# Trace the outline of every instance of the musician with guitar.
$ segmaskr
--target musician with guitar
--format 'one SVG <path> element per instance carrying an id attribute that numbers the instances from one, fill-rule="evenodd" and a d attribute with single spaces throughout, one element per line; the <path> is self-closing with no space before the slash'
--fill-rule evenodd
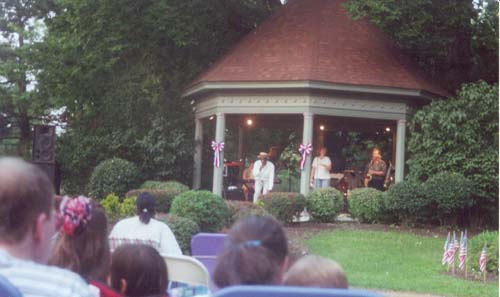
<path id="1" fill-rule="evenodd" d="M 368 163 L 367 173 L 365 177 L 365 186 L 374 188 L 383 191 L 384 189 L 384 183 L 386 175 L 387 168 L 387 164 L 383 161 L 381 157 L 380 150 L 375 147 L 372 152 L 372 158 L 369 164 Z"/>

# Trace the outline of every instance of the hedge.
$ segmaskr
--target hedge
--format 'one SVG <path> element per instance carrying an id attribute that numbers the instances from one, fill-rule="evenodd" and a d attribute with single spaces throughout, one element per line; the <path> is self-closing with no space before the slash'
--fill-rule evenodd
<path id="1" fill-rule="evenodd" d="M 334 222 L 337 216 L 343 208 L 344 204 L 343 194 L 335 188 L 324 188 L 313 191 L 306 198 L 307 211 L 308 210 L 311 216 L 314 221 L 323 222 Z"/>
<path id="2" fill-rule="evenodd" d="M 293 222 L 293 218 L 298 214 L 305 208 L 306 204 L 305 198 L 302 194 L 289 192 L 272 192 L 262 196 L 261 195 L 259 203 L 263 205 L 264 209 L 272 215 L 277 219 L 283 223 L 289 223 Z"/>
<path id="3" fill-rule="evenodd" d="M 172 204 L 171 210 L 171 214 L 191 219 L 198 224 L 202 232 L 218 232 L 224 227 L 227 221 L 229 211 L 225 201 L 220 197 L 208 191 L 199 191 L 191 190 L 182 193 L 175 198 Z"/>

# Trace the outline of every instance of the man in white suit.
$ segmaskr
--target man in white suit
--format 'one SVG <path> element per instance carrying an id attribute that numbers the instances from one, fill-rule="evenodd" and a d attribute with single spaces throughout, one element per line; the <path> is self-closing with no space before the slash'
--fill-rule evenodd
<path id="1" fill-rule="evenodd" d="M 262 152 L 258 154 L 258 159 L 254 164 L 253 173 L 255 180 L 255 190 L 253 200 L 255 204 L 258 200 L 258 199 L 261 194 L 265 195 L 272 190 L 274 182 L 275 167 L 273 163 L 269 161 L 268 162 L 269 156 L 266 152 Z"/>

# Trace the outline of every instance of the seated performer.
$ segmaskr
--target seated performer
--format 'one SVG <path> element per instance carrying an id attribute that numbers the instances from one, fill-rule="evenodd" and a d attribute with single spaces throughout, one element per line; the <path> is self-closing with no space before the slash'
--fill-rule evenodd
<path id="1" fill-rule="evenodd" d="M 383 191 L 384 189 L 384 183 L 387 167 L 386 163 L 381 158 L 380 150 L 376 148 L 372 152 L 372 159 L 368 165 L 368 170 L 366 180 L 364 181 L 368 180 L 367 186 Z"/>
<path id="2" fill-rule="evenodd" d="M 255 190 L 253 200 L 254 204 L 257 202 L 260 195 L 264 195 L 271 191 L 273 187 L 274 183 L 274 174 L 275 169 L 274 164 L 269 161 L 268 162 L 269 156 L 266 152 L 261 152 L 258 156 L 258 160 L 254 163 L 253 174 L 255 178 Z"/>
<path id="3" fill-rule="evenodd" d="M 254 189 L 254 184 L 252 183 L 254 179 L 253 173 L 254 163 L 252 160 L 249 164 L 249 167 L 244 170 L 242 175 L 243 183 L 242 188 L 245 198 L 246 202 L 247 200 L 248 202 L 249 196 Z"/>

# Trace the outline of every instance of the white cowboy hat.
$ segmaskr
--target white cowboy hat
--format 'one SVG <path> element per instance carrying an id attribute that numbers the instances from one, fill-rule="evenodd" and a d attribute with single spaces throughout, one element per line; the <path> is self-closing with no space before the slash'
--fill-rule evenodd
<path id="1" fill-rule="evenodd" d="M 269 159 L 269 154 L 265 152 L 260 152 L 258 156 L 256 157 L 259 159 Z"/>

